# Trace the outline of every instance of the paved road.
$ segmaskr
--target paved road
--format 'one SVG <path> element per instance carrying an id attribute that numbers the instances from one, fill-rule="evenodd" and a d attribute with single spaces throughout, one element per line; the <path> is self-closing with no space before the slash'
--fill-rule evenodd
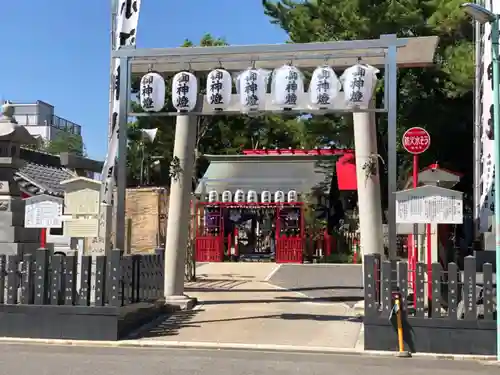
<path id="1" fill-rule="evenodd" d="M 498 366 L 488 366 L 474 362 L 437 360 L 385 358 L 340 355 L 266 353 L 247 351 L 220 351 L 179 349 L 145 349 L 91 348 L 31 345 L 19 345 L 0 345 L 0 374 L 5 375 L 137 375 L 143 374 L 171 375 L 246 375 L 250 374 L 271 375 L 300 375 L 305 374 L 328 375 L 334 373 L 338 375 L 359 375 L 368 373 L 372 375 L 429 375 L 467 375 L 472 374 L 498 375 Z"/>
<path id="2" fill-rule="evenodd" d="M 287 289 L 299 292 L 308 297 L 317 301 L 340 301 L 354 303 L 363 298 L 362 271 L 361 265 L 327 264 L 315 264 L 293 265 L 283 264 L 272 276 L 268 282 Z"/>

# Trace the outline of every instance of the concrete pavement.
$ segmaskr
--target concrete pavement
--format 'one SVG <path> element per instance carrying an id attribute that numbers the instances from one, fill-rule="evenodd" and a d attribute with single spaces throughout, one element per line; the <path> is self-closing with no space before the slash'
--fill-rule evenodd
<path id="1" fill-rule="evenodd" d="M 278 266 L 268 263 L 221 263 L 201 265 L 198 271 L 199 281 L 187 285 L 186 293 L 199 299 L 200 304 L 196 310 L 178 312 L 172 316 L 161 318 L 135 334 L 133 338 L 158 341 L 208 342 L 242 344 L 306 346 L 355 349 L 358 342 L 362 325 L 351 307 L 342 302 L 326 303 L 311 303 L 310 299 L 293 291 L 285 290 L 266 282 Z"/>
<path id="2" fill-rule="evenodd" d="M 292 291 L 298 292 L 314 301 L 323 302 L 328 301 L 332 302 L 339 301 L 352 305 L 363 298 L 362 267 L 360 264 L 282 264 L 272 274 L 268 281 L 273 284 Z"/>
<path id="3" fill-rule="evenodd" d="M 397 375 L 466 375 L 473 373 L 479 375 L 498 375 L 498 367 L 486 365 L 471 361 L 452 361 L 434 360 L 419 358 L 405 359 L 326 354 L 278 353 L 247 351 L 179 349 L 102 348 L 29 345 L 16 344 L 12 345 L 0 344 L 0 371 L 2 375 L 133 375 L 146 374 L 169 375 L 245 375 L 250 374 L 273 375 L 300 375 L 305 374 L 328 375 L 332 374 L 345 375 L 359 374 L 382 375 L 392 374 Z"/>

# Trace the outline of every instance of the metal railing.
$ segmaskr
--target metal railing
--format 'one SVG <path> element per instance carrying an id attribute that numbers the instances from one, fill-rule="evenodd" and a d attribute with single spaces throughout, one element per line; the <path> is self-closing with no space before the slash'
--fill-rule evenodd
<path id="1" fill-rule="evenodd" d="M 50 126 L 60 130 L 68 132 L 75 135 L 81 135 L 81 126 L 75 123 L 55 115 L 49 116 L 46 121 L 40 123 L 37 115 L 14 115 L 15 118 L 19 125 L 28 126 Z"/>
<path id="2" fill-rule="evenodd" d="M 77 124 L 65 119 L 55 115 L 52 116 L 51 126 L 53 126 L 57 128 L 58 129 L 66 131 L 76 135 L 81 135 L 81 126 Z"/>

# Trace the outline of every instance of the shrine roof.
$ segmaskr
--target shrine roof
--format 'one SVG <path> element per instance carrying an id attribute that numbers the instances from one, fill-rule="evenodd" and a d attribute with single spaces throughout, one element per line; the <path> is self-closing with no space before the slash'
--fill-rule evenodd
<path id="1" fill-rule="evenodd" d="M 332 169 L 336 156 L 326 155 L 205 155 L 211 163 L 195 190 L 195 194 L 207 193 L 211 190 L 216 190 L 221 193 L 225 190 L 235 191 L 240 188 L 245 191 L 254 190 L 258 193 L 266 190 L 271 191 L 281 190 L 286 191 L 295 190 L 299 193 L 309 193 L 315 190 L 327 191 L 329 187 L 329 173 Z"/>

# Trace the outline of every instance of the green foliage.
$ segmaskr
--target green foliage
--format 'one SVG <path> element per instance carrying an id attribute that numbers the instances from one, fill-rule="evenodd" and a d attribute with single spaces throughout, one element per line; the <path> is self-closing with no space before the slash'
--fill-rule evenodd
<path id="1" fill-rule="evenodd" d="M 436 66 L 428 68 L 401 69 L 398 74 L 398 140 L 408 127 L 419 126 L 427 129 L 431 135 L 432 141 L 430 150 L 421 156 L 420 167 L 439 161 L 441 166 L 464 173 L 463 185 L 466 190 L 471 187 L 473 122 L 472 118 L 474 65 L 471 22 L 459 7 L 461 0 L 309 0 L 299 1 L 287 0 L 275 1 L 263 0 L 264 11 L 271 21 L 287 32 L 291 42 L 307 42 L 377 38 L 382 34 L 394 33 L 401 37 L 439 35 L 440 41 L 436 54 Z M 312 118 L 303 122 L 309 139 L 319 145 L 331 142 L 337 145 L 351 147 L 353 143 L 350 116 L 342 118 Z M 380 115 L 377 120 L 379 154 L 387 161 L 387 133 L 386 116 Z M 410 160 L 411 156 L 405 153 L 399 144 L 400 179 L 405 180 L 409 176 Z M 380 105 L 383 97 L 383 84 L 377 94 L 377 104 Z M 386 183 L 386 177 L 380 180 Z"/>
<path id="2" fill-rule="evenodd" d="M 459 8 L 460 0 L 304 0 L 300 1 L 286 0 L 276 1 L 262 0 L 264 13 L 275 23 L 288 33 L 289 42 L 313 42 L 322 41 L 378 38 L 381 34 L 394 33 L 401 37 L 439 35 L 440 41 L 436 54 L 436 66 L 424 68 L 401 69 L 398 74 L 398 140 L 409 127 L 420 126 L 428 130 L 433 138 L 430 150 L 422 155 L 420 161 L 422 167 L 437 161 L 444 167 L 464 173 L 463 185 L 469 187 L 472 167 L 472 92 L 474 72 L 471 22 Z M 208 165 L 203 154 L 234 154 L 245 148 L 302 147 L 308 148 L 335 145 L 339 147 L 353 147 L 352 116 L 325 116 L 314 118 L 283 118 L 279 116 L 271 115 L 258 117 L 236 116 L 226 116 L 199 118 L 198 126 L 196 173 L 199 179 Z M 151 184 L 164 185 L 169 184 L 169 167 L 172 157 L 175 120 L 169 117 L 140 118 L 130 126 L 130 139 L 129 176 L 131 184 L 137 183 L 139 174 L 137 137 L 139 129 L 160 128 L 155 144 L 146 144 L 146 153 L 162 158 L 160 167 L 153 172 Z M 377 118 L 378 143 L 379 153 L 383 160 L 387 161 L 387 117 L 380 114 Z M 401 183 L 409 176 L 411 157 L 404 152 L 399 144 L 398 166 Z M 200 39 L 199 46 L 227 45 L 227 40 L 206 34 Z M 381 79 L 377 95 L 377 105 L 381 105 L 383 97 L 383 79 Z M 192 41 L 186 40 L 182 46 L 188 48 L 196 45 Z M 172 110 L 169 97 L 166 97 L 166 109 Z M 205 77 L 200 77 L 200 87 L 204 87 Z M 385 165 L 380 162 L 380 171 L 385 174 Z M 169 88 L 171 77 L 165 77 Z M 387 179 L 382 177 L 384 191 Z M 133 110 L 141 111 L 137 104 Z"/>
<path id="3" fill-rule="evenodd" d="M 85 147 L 81 136 L 62 131 L 59 131 L 54 139 L 46 142 L 40 146 L 40 150 L 53 154 L 59 154 L 63 152 L 67 152 L 75 154 L 81 156 L 86 156 Z"/>
<path id="4" fill-rule="evenodd" d="M 199 117 L 197 127 L 198 125 L 196 172 L 196 178 L 200 178 L 206 170 L 208 163 L 202 155 L 209 154 L 237 154 L 243 149 L 308 146 L 308 143 L 304 137 L 307 131 L 302 122 L 294 118 L 290 119 L 283 119 L 279 116 L 265 116 L 251 117 L 243 116 L 215 116 Z M 146 154 L 162 158 L 160 167 L 152 171 L 151 184 L 165 186 L 170 182 L 170 175 L 169 168 L 172 158 L 175 128 L 175 117 L 140 117 L 133 123 L 129 124 L 129 135 L 128 180 L 130 185 L 137 185 L 140 179 L 141 148 L 140 143 L 140 129 L 146 129 L 159 128 L 157 138 L 153 144 L 146 144 Z M 228 44 L 223 38 L 215 38 L 206 33 L 202 38 L 198 46 L 221 46 Z M 166 77 L 167 95 L 165 109 L 172 110 L 169 89 L 171 85 L 171 77 Z M 200 90 L 203 94 L 206 77 L 198 74 Z M 186 40 L 182 46 L 187 48 L 195 46 L 192 41 Z M 141 113 L 142 109 L 138 103 L 133 103 L 133 110 Z M 135 80 L 133 87 L 138 94 L 139 79 Z"/>

